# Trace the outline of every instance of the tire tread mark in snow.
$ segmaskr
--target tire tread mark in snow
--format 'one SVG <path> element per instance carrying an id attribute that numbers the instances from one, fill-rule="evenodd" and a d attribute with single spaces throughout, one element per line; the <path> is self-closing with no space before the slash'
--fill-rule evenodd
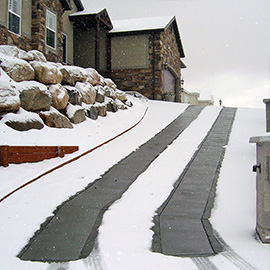
<path id="1" fill-rule="evenodd" d="M 223 256 L 240 269 L 243 270 L 257 270 L 251 264 L 244 259 L 231 248 L 224 240 L 219 234 L 217 231 L 213 230 L 213 233 L 216 238 L 220 243 L 222 246 L 224 250 L 221 254 Z"/>
<path id="2" fill-rule="evenodd" d="M 195 257 L 197 258 L 192 258 L 192 260 L 196 265 L 199 270 L 218 270 L 218 268 L 211 262 L 209 258 L 205 257 Z"/>

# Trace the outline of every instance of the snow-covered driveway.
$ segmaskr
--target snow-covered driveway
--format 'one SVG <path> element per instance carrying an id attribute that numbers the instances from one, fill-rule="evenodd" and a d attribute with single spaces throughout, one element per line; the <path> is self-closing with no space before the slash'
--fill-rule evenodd
<path id="1" fill-rule="evenodd" d="M 52 131 L 46 128 L 44 136 L 33 132 L 22 134 L 10 130 L 0 123 L 0 131 L 1 141 L 7 144 L 60 144 L 75 144 L 73 140 L 78 141 L 82 151 L 98 143 L 135 123 L 142 115 L 146 106 L 150 106 L 148 112 L 143 122 L 133 130 L 104 147 L 75 162 L 72 166 L 72 170 L 68 167 L 64 167 L 14 195 L 0 204 L 0 237 L 1 241 L 0 268 L 7 269 L 135 269 L 198 269 L 190 258 L 177 258 L 149 252 L 152 233 L 149 229 L 152 225 L 151 220 L 152 214 L 172 187 L 172 183 L 176 177 L 170 167 L 173 162 L 171 156 L 164 153 L 151 166 L 130 188 L 120 200 L 113 205 L 105 215 L 98 240 L 98 247 L 87 259 L 63 264 L 51 264 L 24 262 L 15 257 L 45 218 L 50 215 L 57 205 L 98 177 L 114 164 L 153 136 L 170 122 L 185 109 L 187 105 L 180 104 L 148 101 L 148 105 L 134 100 L 135 106 L 129 111 L 125 111 L 117 115 L 111 115 L 105 119 L 101 119 L 94 123 L 89 121 L 82 127 L 75 128 L 74 134 L 63 131 Z M 259 135 L 264 132 L 264 111 L 252 109 L 238 109 L 231 137 L 226 153 L 218 187 L 218 197 L 212 221 L 214 227 L 225 240 L 231 246 L 249 262 L 258 269 L 269 269 L 269 247 L 259 243 L 254 239 L 255 217 L 255 176 L 250 169 L 255 161 L 255 146 L 248 143 L 249 136 Z M 4 194 L 9 190 L 62 160 L 56 161 L 47 161 L 37 164 L 11 165 L 7 168 L 0 168 L 1 179 L 5 181 L 0 184 Z M 193 154 L 191 147 L 197 148 L 200 135 L 208 131 L 206 127 L 208 122 L 215 117 L 220 108 L 213 107 L 205 110 L 200 121 L 187 134 L 185 143 L 178 142 L 175 147 L 171 146 L 167 151 L 179 155 L 178 165 L 187 163 L 189 154 Z M 219 269 L 238 269 L 221 254 L 210 259 Z M 161 167 L 166 167 L 170 174 L 169 181 L 164 182 Z M 136 220 L 127 219 L 130 207 L 139 215 L 132 215 Z M 149 190 L 149 181 L 155 180 L 155 190 Z M 244 192 L 235 192 L 235 185 L 240 186 Z M 185 145 L 190 146 L 178 152 Z"/>

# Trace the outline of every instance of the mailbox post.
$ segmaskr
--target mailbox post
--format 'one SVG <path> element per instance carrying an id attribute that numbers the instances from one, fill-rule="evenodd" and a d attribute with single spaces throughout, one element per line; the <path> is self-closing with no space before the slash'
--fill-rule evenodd
<path id="1" fill-rule="evenodd" d="M 259 236 L 263 243 L 270 243 L 270 136 L 261 136 L 257 137 L 250 137 L 250 143 L 256 143 L 257 160 L 257 164 L 253 166 L 253 171 L 256 172 L 256 184 L 257 196 L 256 219 L 256 229 Z"/>

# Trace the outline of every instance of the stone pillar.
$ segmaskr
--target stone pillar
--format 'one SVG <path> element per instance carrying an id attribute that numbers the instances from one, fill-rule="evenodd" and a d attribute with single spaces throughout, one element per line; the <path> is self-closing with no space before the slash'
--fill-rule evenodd
<path id="1" fill-rule="evenodd" d="M 270 130 L 270 99 L 263 99 L 264 104 L 265 102 L 266 108 L 266 132 L 269 132 Z"/>
<path id="2" fill-rule="evenodd" d="M 253 171 L 257 172 L 256 181 L 257 198 L 256 215 L 256 230 L 259 236 L 263 243 L 270 243 L 270 136 L 262 136 L 258 137 L 250 137 L 250 143 L 256 143 L 257 153 L 257 164 L 253 166 Z"/>

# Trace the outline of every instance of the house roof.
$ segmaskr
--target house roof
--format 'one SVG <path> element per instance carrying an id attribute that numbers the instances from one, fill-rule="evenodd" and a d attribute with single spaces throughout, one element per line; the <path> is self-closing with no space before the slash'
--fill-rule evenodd
<path id="1" fill-rule="evenodd" d="M 106 9 L 105 7 L 104 9 L 100 10 L 101 9 L 95 10 L 84 10 L 76 12 L 70 15 L 69 16 L 71 21 L 73 21 L 75 23 L 76 27 L 81 27 L 85 28 L 90 27 L 97 23 L 97 21 L 100 21 L 104 26 L 106 28 L 110 31 L 113 27 L 110 18 Z"/>
<path id="2" fill-rule="evenodd" d="M 176 39 L 178 44 L 180 55 L 181 57 L 185 57 L 185 56 L 176 19 L 176 17 L 174 16 L 165 16 L 163 17 L 157 17 L 141 18 L 122 20 L 117 20 L 113 22 L 114 27 L 110 32 L 111 37 L 112 36 L 127 35 L 133 35 L 147 33 L 152 33 L 164 31 L 171 25 L 173 25 L 175 31 Z"/>
<path id="3" fill-rule="evenodd" d="M 64 11 L 71 10 L 72 10 L 72 6 L 71 5 L 70 0 L 60 0 L 61 4 L 62 4 L 63 8 Z M 79 11 L 85 10 L 84 9 L 84 7 L 81 1 L 82 0 L 74 0 L 74 2 L 78 10 Z"/>
<path id="4" fill-rule="evenodd" d="M 114 21 L 114 27 L 110 32 L 110 33 L 131 32 L 135 31 L 164 30 L 168 27 L 175 18 L 175 17 L 168 16 L 164 16 L 162 17 L 158 17 L 140 18 L 132 19 L 118 20 Z"/>

